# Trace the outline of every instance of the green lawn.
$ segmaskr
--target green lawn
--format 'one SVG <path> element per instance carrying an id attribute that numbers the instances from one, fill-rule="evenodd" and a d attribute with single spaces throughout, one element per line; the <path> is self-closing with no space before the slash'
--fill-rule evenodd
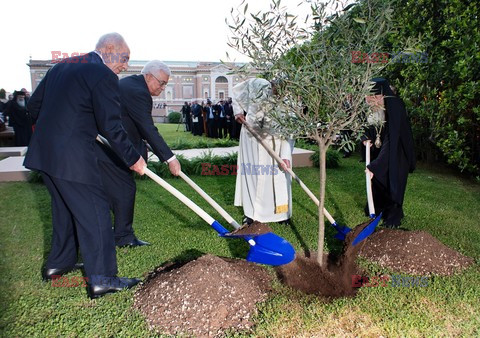
<path id="1" fill-rule="evenodd" d="M 227 139 L 215 139 L 209 138 L 205 136 L 195 136 L 190 132 L 185 132 L 182 125 L 177 128 L 177 124 L 156 124 L 157 128 L 172 149 L 187 149 L 200 148 L 223 147 L 228 147 L 238 145 L 238 141 Z"/>
<path id="2" fill-rule="evenodd" d="M 254 319 L 256 326 L 251 333 L 230 333 L 236 336 L 248 335 L 270 337 L 335 335 L 340 336 L 480 336 L 480 288 L 478 283 L 480 262 L 480 186 L 451 174 L 420 166 L 418 170 L 410 176 L 405 201 L 405 228 L 426 230 L 447 245 L 476 260 L 476 266 L 454 277 L 434 277 L 425 288 L 362 288 L 356 297 L 326 302 L 314 296 L 307 296 L 276 283 L 270 298 L 259 306 L 259 313 Z M 131 308 L 133 291 L 127 291 L 90 301 L 83 288 L 57 288 L 41 281 L 40 270 L 49 249 L 51 234 L 50 199 L 44 185 L 36 183 L 1 183 L 0 258 L 0 301 L 1 305 L 0 336 L 126 336 L 137 337 L 151 335 L 141 315 Z M 219 238 L 214 230 L 159 186 L 150 180 L 137 180 L 138 188 L 134 224 L 138 237 L 152 243 L 151 247 L 117 250 L 119 276 L 141 277 L 166 261 L 192 258 L 204 253 L 230 257 L 244 257 L 249 247 L 241 240 Z M 365 200 L 363 164 L 355 157 L 342 160 L 340 168 L 328 171 L 327 208 L 339 223 L 353 226 L 364 221 L 363 208 Z M 297 250 L 316 249 L 317 220 L 316 207 L 295 182 L 293 187 L 294 215 L 294 227 L 288 227 L 272 224 L 276 233 L 290 241 Z M 235 176 L 195 176 L 191 177 L 239 221 L 242 214 L 241 210 L 233 206 Z M 222 223 L 227 224 L 180 179 L 166 179 L 172 184 L 202 206 Z M 310 188 L 318 190 L 318 171 L 312 167 L 294 170 Z M 338 242 L 332 238 L 334 232 L 328 226 L 326 237 L 326 250 L 338 248 Z M 384 270 L 373 264 L 363 263 L 369 274 Z M 171 143 L 174 130 L 165 138 Z"/>

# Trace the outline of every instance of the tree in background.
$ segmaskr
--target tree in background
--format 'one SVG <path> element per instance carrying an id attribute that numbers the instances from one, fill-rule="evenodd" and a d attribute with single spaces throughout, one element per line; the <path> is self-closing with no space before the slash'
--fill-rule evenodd
<path id="1" fill-rule="evenodd" d="M 253 75 L 258 74 L 267 79 L 280 81 L 276 93 L 269 104 L 270 117 L 279 133 L 297 138 L 308 138 L 316 141 L 319 148 L 320 162 L 318 255 L 317 262 L 323 265 L 324 231 L 324 213 L 326 178 L 326 152 L 343 129 L 352 131 L 355 139 L 364 129 L 368 108 L 364 99 L 371 89 L 370 79 L 378 75 L 387 63 L 388 59 L 383 60 L 377 53 L 391 30 L 391 21 L 392 11 L 385 0 L 364 0 L 347 6 L 345 2 L 334 0 L 323 2 L 316 0 L 305 0 L 298 6 L 309 6 L 310 15 L 301 19 L 289 13 L 279 0 L 272 0 L 269 9 L 262 12 L 252 13 L 248 12 L 248 3 L 243 2 L 237 10 L 231 9 L 231 19 L 226 21 L 231 30 L 229 45 L 250 58 L 251 62 L 234 71 L 240 75 Z M 358 51 L 367 56 L 366 62 L 351 62 Z M 354 140 L 344 142 L 350 148 Z M 287 115 L 280 112 L 292 112 Z"/>
<path id="2" fill-rule="evenodd" d="M 480 3 L 476 1 L 450 0 L 384 0 L 391 5 L 395 13 L 395 24 L 398 29 L 390 34 L 382 46 L 383 50 L 394 51 L 401 48 L 397 42 L 412 36 L 419 37 L 429 62 L 392 62 L 385 70 L 385 76 L 392 80 L 406 104 L 411 119 L 416 143 L 417 153 L 423 160 L 436 160 L 440 158 L 463 171 L 480 177 L 480 27 L 479 16 L 480 12 Z"/>

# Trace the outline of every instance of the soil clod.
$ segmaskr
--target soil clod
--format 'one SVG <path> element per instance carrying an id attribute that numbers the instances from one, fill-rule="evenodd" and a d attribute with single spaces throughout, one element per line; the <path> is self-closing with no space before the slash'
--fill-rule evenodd
<path id="1" fill-rule="evenodd" d="M 258 235 L 265 234 L 273 231 L 267 224 L 256 221 L 254 221 L 254 222 L 250 224 L 246 224 L 239 228 L 225 235 L 226 236 L 238 236 L 251 235 L 253 236 Z"/>

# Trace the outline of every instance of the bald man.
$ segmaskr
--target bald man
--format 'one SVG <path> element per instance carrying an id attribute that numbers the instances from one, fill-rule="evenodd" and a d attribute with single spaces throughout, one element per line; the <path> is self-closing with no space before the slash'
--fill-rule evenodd
<path id="1" fill-rule="evenodd" d="M 98 134 L 105 136 L 115 151 L 127 167 L 143 175 L 146 163 L 130 142 L 121 123 L 118 78 L 117 74 L 127 69 L 130 51 L 122 36 L 117 33 L 109 33 L 100 38 L 94 51 L 82 57 L 81 61 L 77 58 L 64 59 L 51 68 L 30 98 L 28 106 L 33 116 L 38 116 L 35 132 L 32 137 L 24 163 L 26 167 L 40 172 L 52 198 L 52 213 L 53 233 L 50 253 L 42 273 L 44 280 L 48 281 L 82 266 L 77 263 L 77 253 L 80 248 L 88 283 L 87 292 L 92 299 L 136 285 L 139 279 L 117 277 L 116 251 L 110 216 L 108 199 L 103 187 L 95 149 L 95 139 Z"/>

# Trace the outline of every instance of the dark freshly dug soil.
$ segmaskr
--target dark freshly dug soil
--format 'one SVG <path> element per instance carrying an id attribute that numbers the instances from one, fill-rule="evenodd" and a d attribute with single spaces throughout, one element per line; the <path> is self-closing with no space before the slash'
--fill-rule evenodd
<path id="1" fill-rule="evenodd" d="M 379 264 L 380 266 L 391 269 L 396 272 L 400 272 L 415 275 L 451 275 L 458 272 L 474 263 L 473 259 L 465 256 L 454 250 L 446 246 L 430 234 L 424 231 L 407 231 L 387 229 L 383 229 L 376 232 L 366 239 L 366 243 L 360 253 L 361 256 Z"/>
<path id="2" fill-rule="evenodd" d="M 206 255 L 175 269 L 157 269 L 156 273 L 142 286 L 136 291 L 134 306 L 144 314 L 150 327 L 159 333 L 175 335 L 184 334 L 188 336 L 205 337 L 220 335 L 227 328 L 241 329 L 247 329 L 251 327 L 250 316 L 256 312 L 256 303 L 264 300 L 270 288 L 271 276 L 263 267 L 243 260 L 222 258 L 211 255 Z"/>
<path id="3" fill-rule="evenodd" d="M 347 236 L 341 255 L 337 256 L 330 254 L 324 256 L 324 261 L 323 266 L 319 265 L 316 259 L 316 252 L 309 255 L 301 255 L 297 253 L 295 260 L 288 264 L 282 266 L 276 267 L 277 275 L 282 282 L 291 287 L 309 294 L 316 294 L 330 298 L 347 297 L 354 296 L 358 289 L 352 287 L 352 275 L 356 274 L 357 270 L 355 260 L 365 241 L 364 241 L 352 247 L 352 242 L 356 237 L 371 221 L 356 226 Z"/>
<path id="4" fill-rule="evenodd" d="M 264 234 L 269 232 L 273 232 L 273 231 L 267 224 L 256 221 L 255 221 L 249 225 L 247 224 L 243 225 L 242 227 L 231 232 L 226 235 L 226 236 L 247 235 L 252 235 L 252 236 Z"/>

